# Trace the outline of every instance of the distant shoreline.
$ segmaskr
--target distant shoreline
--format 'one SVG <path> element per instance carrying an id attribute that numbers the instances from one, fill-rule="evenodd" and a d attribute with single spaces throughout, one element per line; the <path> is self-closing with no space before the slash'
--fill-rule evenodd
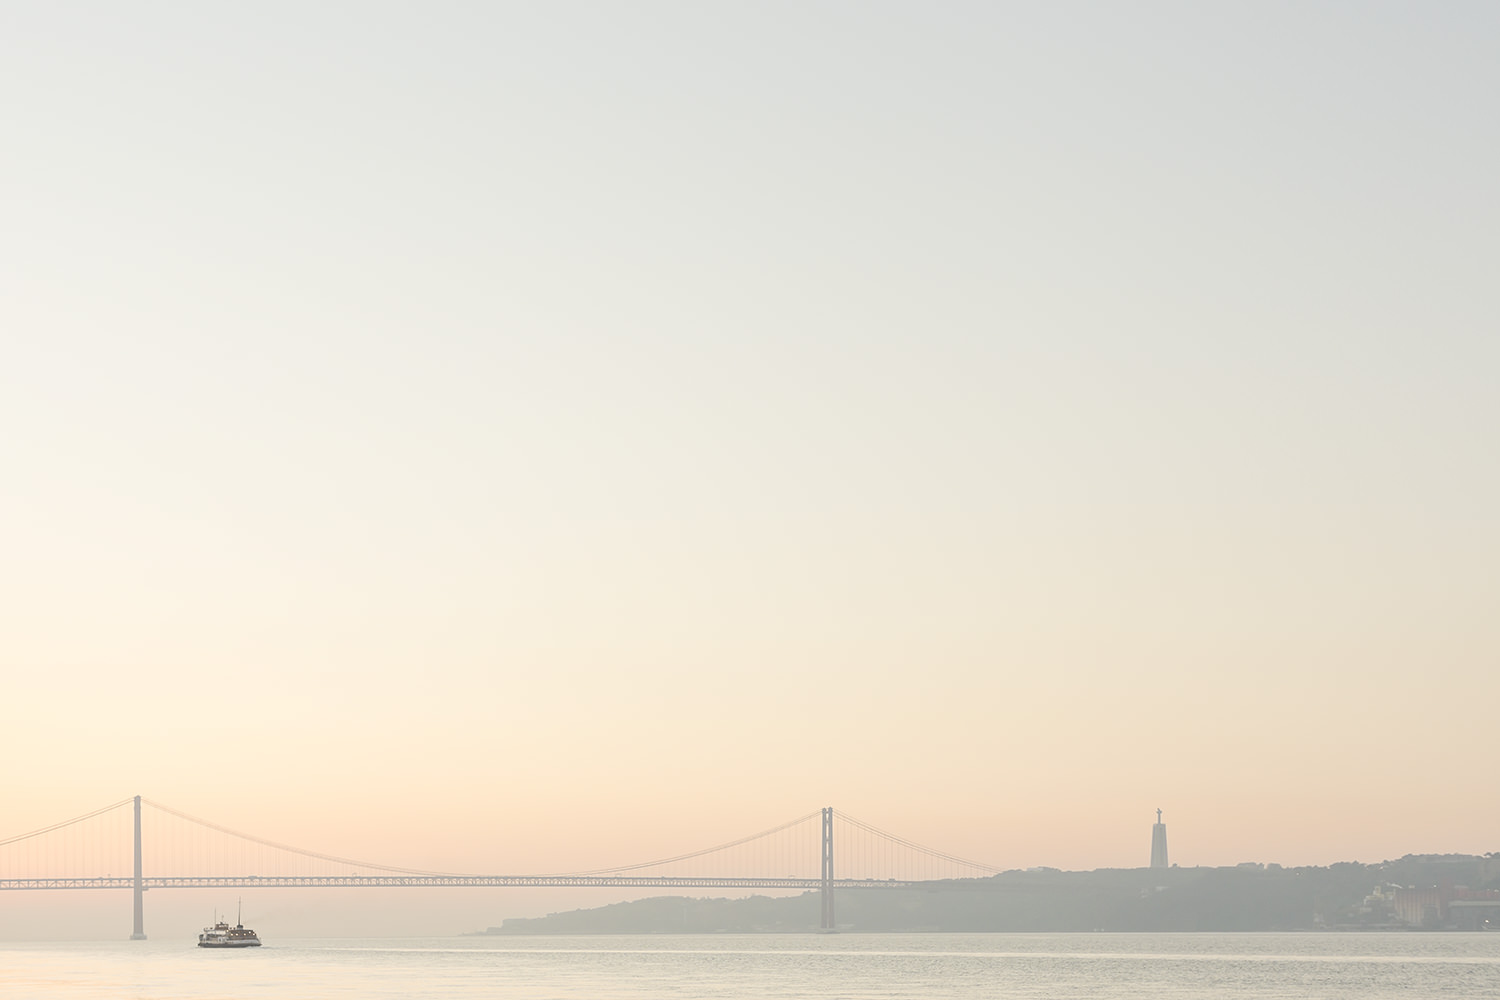
<path id="1" fill-rule="evenodd" d="M 1373 933 L 1500 930 L 1500 854 L 1484 855 L 1415 855 L 1370 865 L 1350 861 L 1325 867 L 1290 868 L 1254 863 L 1212 868 L 1103 869 L 1081 872 L 1040 869 L 1005 872 L 986 879 L 934 881 L 920 888 L 836 890 L 837 931 L 871 933 L 1367 932 Z M 703 898 L 663 896 L 526 918 L 514 918 L 466 936 L 514 936 L 552 934 L 760 934 L 820 932 L 820 895 L 816 890 L 786 897 Z"/>

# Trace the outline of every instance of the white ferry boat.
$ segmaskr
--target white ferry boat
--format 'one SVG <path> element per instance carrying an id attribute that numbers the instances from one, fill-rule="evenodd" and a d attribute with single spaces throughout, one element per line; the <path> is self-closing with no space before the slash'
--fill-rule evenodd
<path id="1" fill-rule="evenodd" d="M 198 946 L 204 948 L 233 948 L 256 947 L 262 945 L 255 931 L 244 927 L 237 914 L 237 925 L 229 926 L 226 921 L 217 919 L 213 925 L 205 928 L 198 938 Z"/>

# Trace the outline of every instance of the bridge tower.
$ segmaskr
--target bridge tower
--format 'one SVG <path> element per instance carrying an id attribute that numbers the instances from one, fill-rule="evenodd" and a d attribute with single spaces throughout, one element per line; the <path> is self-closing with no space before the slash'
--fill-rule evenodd
<path id="1" fill-rule="evenodd" d="M 141 796 L 137 795 L 134 799 L 134 873 L 133 892 L 134 916 L 133 931 L 129 940 L 145 940 L 147 936 L 143 929 L 143 890 L 141 815 Z"/>
<path id="2" fill-rule="evenodd" d="M 821 910 L 820 930 L 830 932 L 836 930 L 833 881 L 834 877 L 833 833 L 833 807 L 825 807 L 822 811 L 822 825 Z"/>

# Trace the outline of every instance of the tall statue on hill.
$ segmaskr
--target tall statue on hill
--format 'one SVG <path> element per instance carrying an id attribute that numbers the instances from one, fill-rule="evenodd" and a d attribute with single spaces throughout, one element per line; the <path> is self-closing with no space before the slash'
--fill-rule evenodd
<path id="1" fill-rule="evenodd" d="M 1150 868 L 1155 869 L 1159 868 L 1164 869 L 1169 867 L 1168 858 L 1166 828 L 1162 820 L 1162 810 L 1157 808 L 1157 822 L 1153 827 Z"/>

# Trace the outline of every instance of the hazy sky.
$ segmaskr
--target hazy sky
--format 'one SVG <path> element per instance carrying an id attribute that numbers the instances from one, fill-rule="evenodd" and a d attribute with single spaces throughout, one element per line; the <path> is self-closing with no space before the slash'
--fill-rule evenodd
<path id="1" fill-rule="evenodd" d="M 918 840 L 1009 867 L 1145 865 L 1157 806 L 1166 810 L 1174 862 L 1300 864 L 1500 848 L 1492 710 L 1500 696 L 1500 306 L 1499 6 L 1489 3 L 35 4 L 0 11 L 0 668 L 4 677 L 0 835 L 21 832 L 136 793 L 284 842 L 414 867 L 514 872 L 591 868 L 698 848 L 830 805 Z"/>

